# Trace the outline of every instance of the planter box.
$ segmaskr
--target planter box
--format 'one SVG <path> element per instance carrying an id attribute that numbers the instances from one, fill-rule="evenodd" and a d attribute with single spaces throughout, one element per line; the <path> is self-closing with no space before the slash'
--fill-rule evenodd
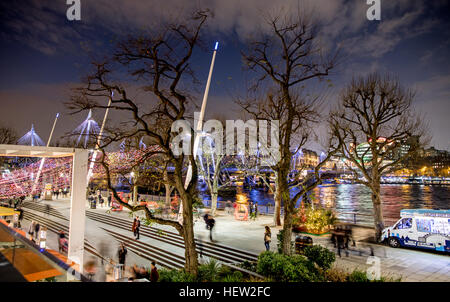
<path id="1" fill-rule="evenodd" d="M 322 236 L 326 235 L 330 233 L 330 230 L 328 229 L 324 230 L 324 231 L 319 233 L 319 232 L 312 231 L 307 229 L 306 227 L 302 226 L 295 225 L 292 230 L 293 232 L 298 233 L 306 234 L 316 236 Z"/>

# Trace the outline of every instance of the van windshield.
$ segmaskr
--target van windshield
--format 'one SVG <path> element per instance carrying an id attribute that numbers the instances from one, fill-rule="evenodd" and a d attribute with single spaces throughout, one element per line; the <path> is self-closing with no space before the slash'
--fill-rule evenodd
<path id="1" fill-rule="evenodd" d="M 404 218 L 400 220 L 395 227 L 395 229 L 408 229 L 412 227 L 412 218 Z"/>

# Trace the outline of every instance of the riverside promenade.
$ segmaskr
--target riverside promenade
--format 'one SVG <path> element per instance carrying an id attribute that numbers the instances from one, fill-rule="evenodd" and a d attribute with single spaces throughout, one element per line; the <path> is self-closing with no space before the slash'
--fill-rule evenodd
<path id="1" fill-rule="evenodd" d="M 173 227 L 154 224 L 150 226 L 146 226 L 142 223 L 140 239 L 136 241 L 131 231 L 132 215 L 126 208 L 120 212 L 111 212 L 108 207 L 93 209 L 89 209 L 86 202 L 86 227 L 85 240 L 87 248 L 84 261 L 95 260 L 101 268 L 101 258 L 117 260 L 117 250 L 120 242 L 125 242 L 128 252 L 126 265 L 150 266 L 150 261 L 154 260 L 158 263 L 158 267 L 179 268 L 183 266 L 184 250 L 181 238 Z M 395 249 L 387 246 L 371 243 L 366 239 L 372 235 L 371 229 L 354 227 L 353 231 L 357 246 L 351 246 L 348 255 L 343 250 L 334 265 L 339 269 L 350 271 L 357 269 L 365 271 L 372 265 L 366 263 L 372 254 L 379 259 L 381 275 L 386 277 L 401 278 L 401 281 L 418 282 L 450 282 L 450 256 L 426 251 L 400 248 Z M 195 236 L 198 240 L 197 244 L 201 249 L 204 255 L 203 260 L 213 257 L 223 262 L 231 264 L 247 260 L 252 261 L 265 249 L 263 239 L 265 226 L 270 226 L 272 231 L 271 251 L 277 251 L 277 234 L 282 227 L 274 227 L 271 216 L 259 216 L 256 220 L 246 221 L 237 221 L 233 215 L 228 214 L 223 211 L 219 211 L 215 217 L 216 223 L 213 234 L 214 243 L 209 241 L 210 231 L 206 229 L 205 224 L 202 218 L 197 218 L 194 227 Z M 48 235 L 48 246 L 57 250 L 57 229 L 63 229 L 68 227 L 68 219 L 70 211 L 70 202 L 66 199 L 52 201 L 26 202 L 24 206 L 25 214 L 23 229 L 27 229 L 30 219 L 41 219 L 41 224 L 52 226 Z M 319 244 L 335 251 L 328 236 L 318 237 L 312 235 L 314 244 Z M 105 277 L 100 271 L 96 277 L 96 281 L 105 281 Z M 137 212 L 133 214 L 144 218 L 143 212 Z"/>

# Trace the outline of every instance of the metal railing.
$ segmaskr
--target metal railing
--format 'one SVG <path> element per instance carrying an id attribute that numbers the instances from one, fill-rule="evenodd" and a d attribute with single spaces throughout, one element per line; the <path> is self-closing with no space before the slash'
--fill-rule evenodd
<path id="1" fill-rule="evenodd" d="M 7 233 L 12 236 L 23 245 L 29 249 L 34 251 L 37 254 L 46 259 L 62 270 L 67 272 L 71 274 L 76 279 L 83 282 L 90 282 L 91 280 L 84 275 L 79 273 L 72 269 L 70 264 L 66 263 L 51 253 L 44 249 L 40 247 L 35 243 L 22 235 L 15 230 L 7 227 L 0 222 L 0 228 Z"/>
<path id="2" fill-rule="evenodd" d="M 339 221 L 343 222 L 352 223 L 356 225 L 362 225 L 373 226 L 373 214 L 367 214 L 352 212 L 338 212 L 337 214 Z M 393 224 L 400 218 L 389 217 L 385 217 L 384 219 L 385 223 L 389 224 Z M 358 219 L 358 217 L 368 217 L 370 222 L 364 224 L 364 223 L 363 219 Z"/>

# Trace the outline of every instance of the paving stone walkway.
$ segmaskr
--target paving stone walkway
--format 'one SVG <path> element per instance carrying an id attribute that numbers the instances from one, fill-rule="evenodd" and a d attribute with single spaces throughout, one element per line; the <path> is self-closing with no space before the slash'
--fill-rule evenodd
<path id="1" fill-rule="evenodd" d="M 366 242 L 367 237 L 371 237 L 371 230 L 366 228 L 354 228 L 353 233 L 356 240 L 356 246 L 350 248 L 348 256 L 342 250 L 341 257 L 337 256 L 336 267 L 347 271 L 355 269 L 366 271 L 373 264 L 368 264 L 368 260 L 379 261 L 381 275 L 394 278 L 399 278 L 403 281 L 420 282 L 425 281 L 450 282 L 450 256 L 426 251 L 400 248 L 395 249 L 390 247 Z M 223 211 L 218 211 L 213 237 L 220 244 L 249 251 L 258 254 L 265 250 L 263 239 L 265 225 L 270 226 L 272 231 L 272 243 L 270 249 L 276 251 L 277 234 L 282 227 L 272 227 L 272 216 L 259 216 L 256 220 L 248 221 L 237 221 L 233 215 L 227 214 Z M 117 259 L 118 242 L 100 228 L 106 225 L 86 218 L 86 238 L 101 254 L 107 258 Z M 68 199 L 48 201 L 40 201 L 39 204 L 48 204 L 65 216 L 69 218 L 70 206 Z M 209 230 L 206 230 L 204 220 L 200 218 L 195 221 L 194 230 L 196 237 L 205 240 L 209 240 Z M 141 241 L 156 244 L 171 252 L 183 255 L 182 249 L 141 236 Z M 149 261 L 131 252 L 127 256 L 127 264 L 135 264 L 150 267 Z M 334 250 L 330 242 L 329 236 L 321 237 L 313 236 L 314 244 L 319 244 Z M 110 212 L 114 216 L 132 220 L 129 210 L 125 209 L 121 212 Z M 132 237 L 131 230 L 125 231 L 108 225 L 107 228 L 128 236 Z M 87 210 L 103 214 L 107 214 L 108 208 L 99 208 L 92 210 L 86 206 Z M 163 230 L 176 231 L 171 226 L 153 225 Z M 50 235 L 49 246 L 56 245 L 56 235 Z M 96 259 L 90 254 L 86 253 L 85 260 Z M 98 275 L 99 281 L 103 281 L 105 277 Z M 143 212 L 134 214 L 143 217 Z M 370 258 L 372 253 L 377 259 Z"/>

